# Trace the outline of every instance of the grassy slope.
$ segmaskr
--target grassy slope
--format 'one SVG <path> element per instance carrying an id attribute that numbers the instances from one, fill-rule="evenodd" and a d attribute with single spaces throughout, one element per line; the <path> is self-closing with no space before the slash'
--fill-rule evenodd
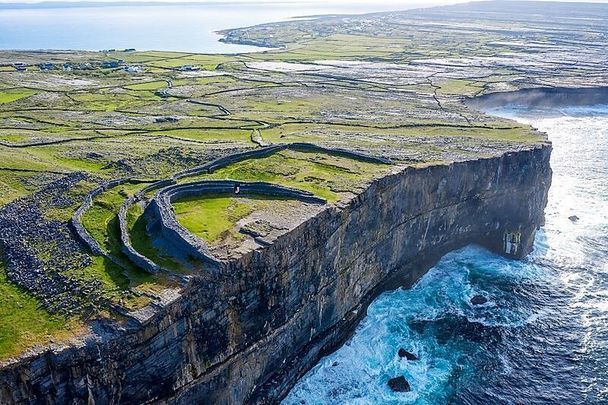
<path id="1" fill-rule="evenodd" d="M 133 205 L 128 213 L 128 223 L 132 246 L 136 251 L 150 259 L 155 263 L 167 269 L 180 273 L 188 271 L 184 267 L 182 263 L 167 255 L 154 245 L 154 241 L 149 237 L 146 230 L 147 224 L 146 218 L 142 215 L 143 211 L 139 205 Z M 160 282 L 159 278 L 154 278 L 154 282 Z M 150 287 L 150 283 L 148 283 L 148 288 Z"/>
<path id="2" fill-rule="evenodd" d="M 266 181 L 309 191 L 332 202 L 339 201 L 341 192 L 355 190 L 388 168 L 384 165 L 368 163 L 321 153 L 312 153 L 284 151 L 264 158 L 248 160 L 230 165 L 209 175 L 198 176 L 203 178 L 231 179 L 253 181 Z M 253 199 L 236 198 L 231 196 L 214 195 L 184 199 L 173 204 L 177 218 L 183 226 L 193 233 L 212 243 L 229 238 L 237 239 L 241 237 L 235 229 L 235 223 L 257 209 L 257 205 L 265 198 Z"/>
<path id="3" fill-rule="evenodd" d="M 62 340 L 68 338 L 81 331 L 83 327 L 76 319 L 68 319 L 48 313 L 40 306 L 40 302 L 8 281 L 4 264 L 0 262 L 0 361 L 4 360 L 36 345 L 46 345 L 54 340 Z"/>
<path id="4" fill-rule="evenodd" d="M 126 184 L 116 187 L 102 194 L 95 199 L 93 207 L 84 214 L 82 223 L 95 239 L 104 249 L 122 262 L 127 268 L 120 268 L 110 261 L 100 258 L 95 258 L 93 265 L 84 270 L 84 275 L 102 280 L 107 291 L 113 298 L 122 297 L 122 293 L 132 289 L 158 290 L 162 288 L 163 281 L 131 265 L 127 257 L 122 253 L 121 248 L 117 214 L 120 207 L 126 195 L 130 195 L 142 188 L 146 184 Z M 142 241 L 146 239 L 145 231 L 145 225 L 134 228 L 134 224 L 132 223 L 132 235 L 134 246 L 141 248 L 146 245 Z M 145 250 L 147 254 L 152 254 L 150 246 L 146 246 Z"/>
<path id="5" fill-rule="evenodd" d="M 335 202 L 339 200 L 340 192 L 353 190 L 387 169 L 386 165 L 373 164 L 335 156 L 323 154 L 286 151 L 265 158 L 243 161 L 218 170 L 208 177 L 221 179 L 225 178 L 242 180 L 271 182 L 312 192 L 318 196 L 326 199 L 330 202 Z"/>

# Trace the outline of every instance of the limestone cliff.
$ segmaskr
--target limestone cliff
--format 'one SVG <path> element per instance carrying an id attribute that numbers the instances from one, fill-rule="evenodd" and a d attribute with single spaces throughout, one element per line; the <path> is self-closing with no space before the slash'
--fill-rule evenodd
<path id="1" fill-rule="evenodd" d="M 297 379 L 323 355 L 347 338 L 373 298 L 386 289 L 414 283 L 442 254 L 471 243 L 478 243 L 508 256 L 521 257 L 530 251 L 535 230 L 543 223 L 543 213 L 551 180 L 550 145 L 543 144 L 497 156 L 428 167 L 402 169 L 373 182 L 363 193 L 337 206 L 331 206 L 278 239 L 274 244 L 229 262 L 218 277 L 195 277 L 181 294 L 141 325 L 108 326 L 83 346 L 26 358 L 2 368 L 0 372 L 0 403 L 93 403 L 98 404 L 160 402 L 165 404 L 271 402 L 284 396 Z"/>

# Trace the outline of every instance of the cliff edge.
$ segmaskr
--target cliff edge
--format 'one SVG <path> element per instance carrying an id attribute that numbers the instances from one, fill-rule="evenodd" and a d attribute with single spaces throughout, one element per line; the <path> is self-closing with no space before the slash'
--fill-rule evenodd
<path id="1" fill-rule="evenodd" d="M 7 366 L 0 373 L 2 403 L 33 403 L 52 399 L 56 403 L 94 400 L 96 404 L 159 402 L 191 404 L 204 398 L 206 403 L 270 402 L 285 395 L 298 378 L 322 356 L 346 338 L 373 298 L 386 289 L 413 283 L 446 252 L 475 242 L 507 256 L 521 257 L 529 252 L 535 231 L 543 222 L 543 212 L 551 179 L 549 162 L 551 147 L 546 144 L 495 157 L 420 168 L 403 168 L 371 183 L 362 193 L 339 205 L 329 207 L 291 231 L 281 236 L 267 249 L 254 251 L 226 264 L 224 278 L 211 281 L 194 277 L 181 295 L 138 328 L 126 330 L 101 342 L 90 342 L 82 347 L 52 352 Z"/>

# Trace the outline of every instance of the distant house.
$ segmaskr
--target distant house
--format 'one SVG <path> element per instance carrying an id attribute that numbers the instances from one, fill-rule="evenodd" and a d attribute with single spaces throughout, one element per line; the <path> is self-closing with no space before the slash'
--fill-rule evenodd
<path id="1" fill-rule="evenodd" d="M 122 60 L 105 60 L 107 61 L 103 61 L 101 65 L 103 69 L 104 68 L 117 68 L 124 64 L 124 61 Z"/>
<path id="2" fill-rule="evenodd" d="M 13 64 L 13 68 L 14 67 L 16 71 L 23 72 L 25 72 L 27 69 L 27 65 L 24 65 L 26 64 L 19 62 L 17 62 Z"/>
<path id="3" fill-rule="evenodd" d="M 178 71 L 199 71 L 202 69 L 198 66 L 194 65 L 184 65 L 177 68 Z"/>
<path id="4" fill-rule="evenodd" d="M 155 91 L 155 95 L 162 98 L 168 98 L 170 96 L 168 91 L 166 90 L 168 89 L 161 89 L 163 90 L 159 90 Z"/>
<path id="5" fill-rule="evenodd" d="M 72 71 L 72 66 L 68 63 L 64 63 L 62 67 L 64 71 Z"/>
<path id="6" fill-rule="evenodd" d="M 140 66 L 124 66 L 123 69 L 125 72 L 132 73 L 140 73 L 144 71 L 144 68 Z"/>
<path id="7" fill-rule="evenodd" d="M 55 66 L 54 65 L 53 63 L 41 63 L 37 65 L 41 71 L 48 71 L 53 70 Z"/>
<path id="8" fill-rule="evenodd" d="M 94 68 L 92 64 L 88 62 L 85 62 L 87 63 L 77 64 L 72 66 L 73 69 L 78 70 L 93 70 Z"/>

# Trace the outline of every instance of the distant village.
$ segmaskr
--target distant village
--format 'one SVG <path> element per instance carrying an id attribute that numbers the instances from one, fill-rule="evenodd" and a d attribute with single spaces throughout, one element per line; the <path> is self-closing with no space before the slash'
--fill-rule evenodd
<path id="1" fill-rule="evenodd" d="M 69 63 L 58 64 L 48 62 L 31 65 L 21 62 L 13 62 L 12 67 L 18 72 L 25 72 L 32 68 L 37 68 L 41 71 L 45 71 L 62 70 L 67 72 L 75 70 L 81 71 L 84 70 L 94 70 L 99 68 L 106 69 L 122 70 L 128 73 L 142 73 L 145 71 L 144 67 L 137 65 L 133 65 L 127 64 L 123 59 L 109 59 L 101 62 Z M 194 65 L 175 66 L 175 70 L 185 72 L 200 71 L 201 67 Z M 100 51 L 108 56 L 110 53 L 119 52 L 135 52 L 134 47 L 122 50 L 111 49 Z"/>

